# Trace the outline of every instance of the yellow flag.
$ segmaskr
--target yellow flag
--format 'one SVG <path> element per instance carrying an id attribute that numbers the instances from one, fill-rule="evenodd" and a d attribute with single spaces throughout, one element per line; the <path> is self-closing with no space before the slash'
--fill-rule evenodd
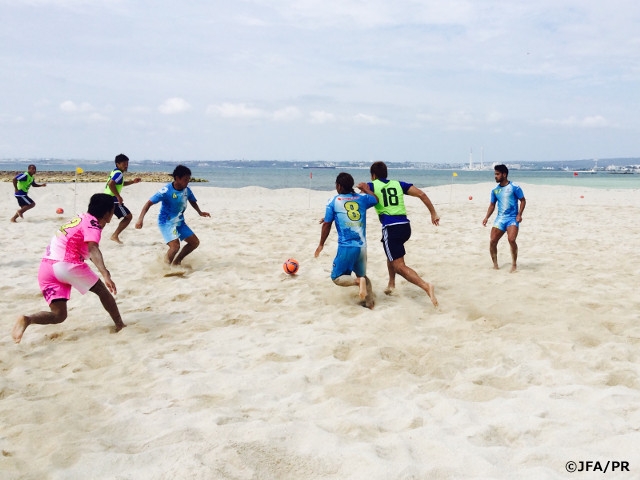
<path id="1" fill-rule="evenodd" d="M 81 167 L 77 167 L 76 169 L 76 173 L 78 174 L 82 174 L 83 173 L 83 169 Z"/>
<path id="2" fill-rule="evenodd" d="M 457 177 L 459 175 L 455 172 L 453 172 L 452 176 L 455 177 Z"/>

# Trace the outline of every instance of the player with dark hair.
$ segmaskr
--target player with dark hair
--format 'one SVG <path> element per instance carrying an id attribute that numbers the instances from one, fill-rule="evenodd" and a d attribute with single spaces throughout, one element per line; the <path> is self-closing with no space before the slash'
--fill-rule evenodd
<path id="1" fill-rule="evenodd" d="M 366 245 L 366 210 L 379 202 L 366 183 L 362 183 L 357 186 L 363 193 L 359 194 L 354 191 L 354 179 L 350 174 L 343 172 L 336 177 L 336 190 L 338 194 L 331 199 L 326 206 L 325 215 L 321 222 L 322 224 L 320 242 L 313 256 L 318 257 L 322 250 L 331 230 L 331 226 L 335 221 L 338 234 L 338 247 L 331 274 L 332 281 L 337 285 L 347 287 L 355 286 L 359 287 L 359 295 L 365 307 L 374 308 L 374 297 L 370 280 L 366 275 L 367 252 Z M 355 278 L 350 274 L 355 273 Z"/>
<path id="2" fill-rule="evenodd" d="M 519 230 L 519 225 L 522 220 L 522 214 L 527 203 L 522 188 L 508 180 L 508 169 L 505 165 L 501 164 L 494 167 L 494 177 L 498 186 L 492 190 L 490 204 L 486 215 L 482 222 L 485 227 L 497 204 L 498 212 L 490 234 L 490 254 L 494 269 L 499 269 L 497 257 L 497 244 L 506 231 L 510 247 L 512 260 L 511 273 L 516 272 L 517 266 L 518 247 L 516 241 Z"/>
<path id="3" fill-rule="evenodd" d="M 31 186 L 36 187 L 46 187 L 47 183 L 37 184 L 34 179 L 37 169 L 34 164 L 30 164 L 25 172 L 16 175 L 13 179 L 13 183 L 15 192 L 14 195 L 20 207 L 11 219 L 11 222 L 16 223 L 18 217 L 23 218 L 23 214 L 27 211 L 35 207 L 35 202 L 28 196 L 28 192 Z"/>
<path id="4" fill-rule="evenodd" d="M 440 219 L 429 197 L 421 190 L 412 184 L 388 179 L 387 165 L 383 162 L 379 161 L 373 163 L 370 168 L 372 182 L 368 184 L 374 194 L 378 197 L 379 201 L 375 207 L 382 225 L 382 241 L 387 260 L 389 280 L 385 293 L 391 294 L 395 288 L 395 279 L 396 273 L 424 290 L 430 298 L 434 306 L 438 305 L 433 285 L 425 281 L 411 268 L 405 264 L 404 257 L 406 253 L 404 246 L 411 236 L 411 227 L 405 211 L 404 194 L 419 198 L 430 212 L 432 224 L 438 226 Z"/>
<path id="5" fill-rule="evenodd" d="M 174 180 L 163 187 L 148 200 L 143 207 L 135 227 L 140 230 L 143 226 L 144 217 L 152 205 L 161 202 L 160 212 L 158 218 L 158 225 L 164 240 L 169 247 L 165 257 L 165 262 L 170 265 L 180 265 L 183 259 L 199 246 L 199 239 L 187 225 L 184 219 L 184 213 L 189 203 L 201 217 L 210 217 L 209 213 L 200 210 L 196 198 L 188 186 L 191 179 L 191 171 L 187 166 L 177 165 L 172 175 Z M 180 243 L 183 239 L 186 243 L 180 250 Z"/>
<path id="6" fill-rule="evenodd" d="M 27 327 L 32 324 L 61 324 L 67 317 L 67 301 L 69 300 L 72 286 L 83 294 L 90 291 L 98 295 L 103 306 L 112 318 L 117 332 L 126 326 L 122 320 L 115 300 L 111 293 L 116 294 L 117 290 L 109 272 L 106 268 L 99 246 L 102 230 L 113 217 L 114 204 L 111 196 L 99 193 L 91 197 L 87 212 L 61 226 L 47 248 L 39 268 L 38 279 L 41 291 L 50 308 L 50 312 L 44 311 L 19 317 L 12 330 L 13 340 L 19 344 Z M 84 261 L 88 258 L 93 262 L 104 278 L 104 283 L 99 277 Z"/>
<path id="7" fill-rule="evenodd" d="M 114 212 L 116 217 L 121 220 L 110 239 L 118 243 L 122 243 L 119 237 L 120 233 L 129 225 L 133 217 L 129 209 L 125 205 L 121 193 L 124 186 L 128 186 L 140 182 L 141 178 L 136 178 L 130 181 L 124 181 L 124 172 L 128 171 L 129 159 L 125 154 L 120 154 L 115 157 L 115 162 L 116 168 L 111 172 L 104 189 L 104 193 L 112 196 L 115 208 Z"/>

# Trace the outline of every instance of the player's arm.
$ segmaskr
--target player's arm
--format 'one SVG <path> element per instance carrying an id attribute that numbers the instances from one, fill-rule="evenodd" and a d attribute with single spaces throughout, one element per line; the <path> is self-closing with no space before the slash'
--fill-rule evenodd
<path id="1" fill-rule="evenodd" d="M 495 203 L 490 203 L 487 213 L 482 223 L 485 227 L 488 221 L 488 220 L 493 213 L 495 209 Z"/>
<path id="2" fill-rule="evenodd" d="M 523 221 L 522 220 L 522 215 L 524 210 L 526 206 L 526 200 L 523 196 L 520 200 L 519 198 L 520 204 L 519 211 L 516 217 L 516 221 L 519 222 Z"/>
<path id="3" fill-rule="evenodd" d="M 440 218 L 435 209 L 431 201 L 425 192 L 412 185 L 406 192 L 408 195 L 416 197 L 420 199 L 430 212 L 431 216 L 431 220 L 434 225 L 438 226 Z"/>
<path id="4" fill-rule="evenodd" d="M 108 288 L 113 294 L 117 294 L 117 291 L 115 283 L 112 280 L 109 272 L 104 263 L 103 257 L 97 242 L 88 241 L 88 245 L 90 256 L 91 261 L 95 264 L 97 268 L 102 275 L 105 281 L 105 284 Z"/>
<path id="5" fill-rule="evenodd" d="M 33 188 L 34 187 L 46 187 L 47 185 L 46 183 L 38 184 L 34 181 L 32 183 Z"/>
<path id="6" fill-rule="evenodd" d="M 129 186 L 133 184 L 135 184 L 141 182 L 141 178 L 137 177 L 136 178 L 130 181 L 126 181 L 122 184 L 125 186 Z"/>
<path id="7" fill-rule="evenodd" d="M 145 204 L 141 210 L 141 211 L 135 226 L 136 229 L 141 229 L 143 226 L 143 221 L 144 217 L 153 204 L 150 200 L 145 203 Z"/>
<path id="8" fill-rule="evenodd" d="M 379 200 L 376 194 L 370 188 L 368 183 L 364 182 L 361 183 L 357 185 L 357 187 L 361 192 L 372 196 L 376 198 L 376 201 L 380 201 Z"/>
<path id="9" fill-rule="evenodd" d="M 325 243 L 329 235 L 331 230 L 332 222 L 328 222 L 324 221 L 321 228 L 321 235 L 319 244 L 315 251 L 314 256 L 317 258 L 323 249 Z"/>
<path id="10" fill-rule="evenodd" d="M 14 188 L 15 192 L 18 192 L 18 187 L 17 185 L 18 179 L 21 174 L 19 174 L 15 176 L 12 181 Z"/>
<path id="11" fill-rule="evenodd" d="M 204 212 L 200 210 L 199 206 L 198 206 L 196 201 L 190 200 L 189 201 L 190 205 L 197 211 L 200 216 L 206 217 L 210 217 L 210 215 L 208 212 Z"/>

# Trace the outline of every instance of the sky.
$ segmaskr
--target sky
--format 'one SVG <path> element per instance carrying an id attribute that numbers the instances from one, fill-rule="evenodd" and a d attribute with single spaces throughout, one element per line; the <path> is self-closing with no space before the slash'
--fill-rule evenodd
<path id="1" fill-rule="evenodd" d="M 111 160 L 121 151 L 134 160 L 231 160 L 369 161 L 453 163 L 483 160 L 488 163 L 640 157 L 640 3 L 635 0 L 299 0 L 196 0 L 179 2 L 162 0 L 0 0 L 0 158 L 52 158 Z"/>

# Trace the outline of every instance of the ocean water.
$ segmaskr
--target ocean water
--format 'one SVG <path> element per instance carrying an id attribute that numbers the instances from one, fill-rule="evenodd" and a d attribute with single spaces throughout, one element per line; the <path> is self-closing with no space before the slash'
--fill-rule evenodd
<path id="1" fill-rule="evenodd" d="M 332 191 L 335 187 L 335 179 L 338 173 L 344 171 L 350 173 L 357 183 L 370 180 L 368 168 L 361 168 L 347 165 L 343 167 L 329 168 L 295 168 L 276 165 L 269 167 L 240 167 L 216 166 L 215 162 L 201 163 L 184 162 L 192 171 L 193 177 L 205 179 L 207 183 L 199 183 L 198 186 L 237 188 L 249 186 L 258 186 L 271 189 L 294 188 L 306 188 L 323 191 Z M 516 183 L 529 184 L 579 186 L 597 188 L 636 189 L 640 188 L 640 174 L 614 174 L 603 172 L 596 173 L 580 172 L 576 175 L 571 171 L 531 170 L 510 170 L 509 179 Z M 461 184 L 494 183 L 493 170 L 442 170 L 407 168 L 395 169 L 390 164 L 389 169 L 390 178 L 412 183 L 421 188 L 452 184 Z M 113 161 L 97 162 L 66 161 L 68 162 L 42 161 L 36 163 L 39 170 L 57 170 L 74 172 L 76 167 L 94 171 L 104 171 L 106 179 L 113 166 Z M 142 172 L 164 172 L 171 173 L 176 164 L 167 162 L 146 162 L 138 163 L 131 161 L 129 165 L 129 173 Z M 29 163 L 0 162 L 0 170 L 24 171 Z"/>

